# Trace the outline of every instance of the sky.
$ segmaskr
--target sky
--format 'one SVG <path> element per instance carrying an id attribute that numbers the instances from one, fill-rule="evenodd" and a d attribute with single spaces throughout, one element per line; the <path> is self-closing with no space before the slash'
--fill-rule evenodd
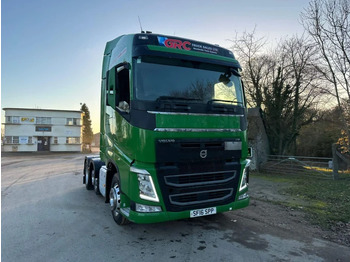
<path id="1" fill-rule="evenodd" d="M 2 0 L 1 13 L 1 108 L 11 107 L 74 110 L 79 110 L 81 102 L 89 106 L 94 134 L 99 132 L 101 71 L 103 54 L 106 42 L 111 40 L 122 34 L 137 33 L 141 32 L 138 17 L 140 18 L 143 29 L 155 33 L 171 35 L 202 41 L 230 48 L 231 44 L 229 40 L 245 31 L 252 32 L 255 27 L 258 36 L 266 36 L 271 44 L 284 37 L 303 34 L 303 28 L 299 21 L 300 14 L 308 5 L 308 0 L 248 0 L 242 1 L 228 0 L 202 1 L 190 0 L 163 1 L 157 0 L 71 0 L 67 1 L 57 0 Z"/>

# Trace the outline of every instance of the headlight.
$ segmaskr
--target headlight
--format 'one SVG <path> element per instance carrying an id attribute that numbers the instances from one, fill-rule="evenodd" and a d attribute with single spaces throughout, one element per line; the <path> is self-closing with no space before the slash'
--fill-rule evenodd
<path id="1" fill-rule="evenodd" d="M 139 189 L 140 193 L 140 198 L 143 199 L 155 202 L 159 202 L 159 198 L 158 198 L 152 178 L 149 173 L 145 170 L 139 169 L 132 167 L 131 166 L 130 171 L 136 173 L 138 178 Z"/>
<path id="2" fill-rule="evenodd" d="M 246 166 L 245 167 L 243 171 L 242 177 L 239 190 L 240 191 L 245 190 L 243 189 L 247 188 L 248 184 L 249 174 L 249 167 L 251 160 L 247 160 Z"/>

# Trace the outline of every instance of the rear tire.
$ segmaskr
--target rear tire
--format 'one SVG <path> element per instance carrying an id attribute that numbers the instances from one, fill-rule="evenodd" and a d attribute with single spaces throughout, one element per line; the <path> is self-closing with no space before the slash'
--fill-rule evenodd
<path id="1" fill-rule="evenodd" d="M 92 184 L 92 173 L 93 171 L 88 168 L 86 168 L 85 181 L 86 189 L 88 190 L 92 190 L 94 188 Z"/>
<path id="2" fill-rule="evenodd" d="M 109 199 L 112 216 L 115 222 L 119 225 L 124 225 L 129 223 L 129 220 L 122 215 L 120 211 L 121 200 L 120 199 L 121 194 L 119 180 L 117 174 L 114 174 L 112 181 L 110 190 L 109 195 Z"/>
<path id="3" fill-rule="evenodd" d="M 100 195 L 99 184 L 99 180 L 96 176 L 94 179 L 94 190 L 96 195 Z"/>

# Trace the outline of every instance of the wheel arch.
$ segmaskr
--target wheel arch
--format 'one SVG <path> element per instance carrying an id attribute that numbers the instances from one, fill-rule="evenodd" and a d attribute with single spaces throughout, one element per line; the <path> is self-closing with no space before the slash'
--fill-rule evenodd
<path id="1" fill-rule="evenodd" d="M 121 188 L 120 181 L 120 175 L 118 166 L 117 166 L 113 161 L 109 160 L 106 165 L 107 169 L 106 186 L 106 203 L 110 202 L 109 201 L 109 194 L 111 187 L 111 185 L 114 174 L 116 174 L 118 178 L 120 188 Z"/>
<path id="2" fill-rule="evenodd" d="M 96 158 L 94 159 L 90 162 L 90 170 L 94 170 L 96 172 L 94 172 L 95 177 L 99 177 L 99 174 L 100 168 L 104 165 L 106 164 L 99 158 Z"/>
<path id="3" fill-rule="evenodd" d="M 86 169 L 87 171 L 86 167 L 90 168 L 91 164 L 91 163 L 93 160 L 94 159 L 99 158 L 99 156 L 97 155 L 92 155 L 90 156 L 85 156 L 84 161 L 84 165 L 83 174 L 86 175 Z"/>

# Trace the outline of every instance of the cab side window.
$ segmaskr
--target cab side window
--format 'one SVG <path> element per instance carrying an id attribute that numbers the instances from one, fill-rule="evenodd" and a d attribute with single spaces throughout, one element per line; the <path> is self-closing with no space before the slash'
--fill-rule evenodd
<path id="1" fill-rule="evenodd" d="M 123 68 L 118 72 L 117 77 L 117 88 L 119 96 L 118 97 L 117 106 L 121 109 L 127 111 L 129 111 L 130 99 L 130 91 L 129 74 L 129 70 L 125 68 Z"/>
<path id="2" fill-rule="evenodd" d="M 117 98 L 116 81 L 116 68 L 111 68 L 107 73 L 106 95 L 106 104 L 110 106 L 115 110 Z"/>
<path id="3" fill-rule="evenodd" d="M 110 106 L 114 109 L 118 108 L 124 111 L 128 112 L 130 108 L 130 89 L 129 74 L 129 70 L 123 66 L 118 68 L 114 67 L 107 72 L 107 79 L 108 79 L 106 87 L 106 104 Z"/>

